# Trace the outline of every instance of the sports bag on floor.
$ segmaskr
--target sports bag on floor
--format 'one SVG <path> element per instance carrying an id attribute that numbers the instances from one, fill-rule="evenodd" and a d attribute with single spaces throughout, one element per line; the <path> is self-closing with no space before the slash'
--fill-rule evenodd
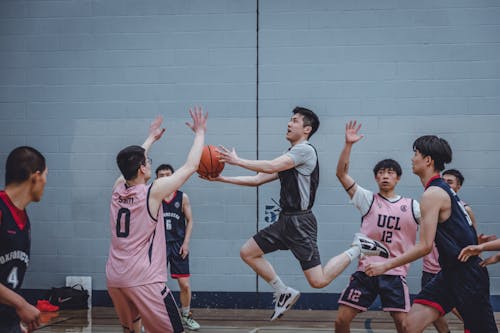
<path id="1" fill-rule="evenodd" d="M 76 284 L 75 286 L 69 287 L 52 288 L 48 291 L 46 299 L 52 304 L 59 306 L 61 310 L 70 309 L 88 309 L 88 301 L 89 295 L 87 290 L 83 288 L 82 284 Z"/>

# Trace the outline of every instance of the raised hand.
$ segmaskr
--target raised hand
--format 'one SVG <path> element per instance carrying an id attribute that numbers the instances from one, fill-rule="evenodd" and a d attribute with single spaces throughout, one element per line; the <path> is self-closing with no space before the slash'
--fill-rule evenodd
<path id="1" fill-rule="evenodd" d="M 365 135 L 359 134 L 359 131 L 361 127 L 361 123 L 357 124 L 357 121 L 353 120 L 355 121 L 349 121 L 346 125 L 345 138 L 345 142 L 348 143 L 352 144 L 357 142 L 362 139 Z"/>
<path id="2" fill-rule="evenodd" d="M 166 130 L 165 128 L 161 128 L 162 123 L 164 118 L 160 115 L 155 118 L 155 119 L 151 124 L 149 128 L 149 135 L 153 140 L 154 141 L 158 141 L 162 136 Z"/>
<path id="3" fill-rule="evenodd" d="M 186 124 L 192 131 L 196 133 L 200 133 L 204 134 L 206 131 L 206 125 L 208 116 L 208 112 L 204 114 L 202 109 L 200 106 L 196 106 L 193 108 L 188 110 L 193 121 L 192 123 L 186 122 Z"/>

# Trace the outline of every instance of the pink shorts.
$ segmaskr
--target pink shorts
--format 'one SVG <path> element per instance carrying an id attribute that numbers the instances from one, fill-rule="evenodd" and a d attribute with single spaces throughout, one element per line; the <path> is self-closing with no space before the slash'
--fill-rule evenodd
<path id="1" fill-rule="evenodd" d="M 123 288 L 108 287 L 108 292 L 113 302 L 116 311 L 122 326 L 130 331 L 133 331 L 133 323 L 139 319 L 142 319 L 142 323 L 148 333 L 164 332 L 173 333 L 183 332 L 184 331 L 178 309 L 172 294 L 165 283 L 153 283 L 140 286 Z"/>

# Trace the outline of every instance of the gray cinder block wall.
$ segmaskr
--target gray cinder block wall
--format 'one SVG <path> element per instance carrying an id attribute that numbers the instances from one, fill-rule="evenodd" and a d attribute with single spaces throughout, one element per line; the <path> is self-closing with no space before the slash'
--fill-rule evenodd
<path id="1" fill-rule="evenodd" d="M 362 122 L 365 138 L 354 147 L 350 173 L 364 187 L 377 190 L 370 170 L 379 159 L 393 157 L 401 163 L 405 172 L 398 188 L 401 194 L 419 198 L 423 188 L 410 169 L 413 139 L 426 133 L 444 136 L 455 150 L 452 166 L 463 171 L 466 179 L 461 195 L 473 208 L 482 233 L 498 233 L 497 209 L 500 197 L 499 163 L 500 87 L 500 4 L 495 1 L 284 1 L 278 0 L 240 1 L 117 1 L 28 1 L 6 0 L 0 2 L 0 147 L 1 179 L 7 152 L 19 145 L 31 145 L 42 151 L 48 159 L 49 181 L 43 201 L 28 207 L 33 224 L 32 262 L 24 284 L 25 288 L 44 289 L 63 284 L 66 275 L 91 275 L 95 290 L 106 289 L 104 269 L 109 246 L 108 203 L 111 186 L 118 175 L 114 160 L 116 153 L 126 145 L 143 143 L 150 121 L 158 114 L 165 115 L 166 137 L 152 148 L 153 166 L 163 162 L 182 165 L 193 136 L 184 124 L 189 106 L 203 105 L 210 115 L 207 143 L 236 147 L 241 157 L 271 159 L 288 149 L 285 133 L 291 109 L 298 104 L 312 108 L 321 116 L 321 128 L 311 141 L 320 151 L 321 181 L 315 209 L 319 222 L 319 243 L 323 261 L 347 248 L 361 221 L 335 177 L 336 160 L 343 144 L 344 123 L 352 118 Z M 239 258 L 239 246 L 258 229 L 265 226 L 278 195 L 278 184 L 268 184 L 259 189 L 204 182 L 194 176 L 183 188 L 191 197 L 195 222 L 191 251 L 193 291 L 271 291 Z M 284 280 L 305 292 L 341 292 L 355 264 L 323 291 L 310 288 L 293 256 L 287 252 L 268 256 Z M 408 281 L 413 294 L 419 290 L 420 262 L 413 264 Z M 492 294 L 499 294 L 500 265 L 490 267 Z M 227 165 L 225 175 L 252 174 Z"/>

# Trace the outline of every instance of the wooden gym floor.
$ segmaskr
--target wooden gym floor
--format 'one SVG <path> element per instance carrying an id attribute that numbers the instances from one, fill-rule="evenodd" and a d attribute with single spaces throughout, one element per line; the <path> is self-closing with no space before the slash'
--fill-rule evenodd
<path id="1" fill-rule="evenodd" d="M 193 309 L 194 317 L 201 325 L 200 333 L 248 333 L 321 332 L 333 332 L 333 324 L 337 311 L 311 310 L 289 310 L 278 322 L 270 322 L 268 319 L 273 310 L 225 309 Z M 60 332 L 107 333 L 123 333 L 113 308 L 109 307 L 95 307 L 91 310 L 68 310 L 52 313 L 48 312 L 42 313 L 42 326 L 37 332 L 51 333 Z M 351 326 L 351 333 L 383 333 L 396 332 L 391 317 L 386 313 L 377 311 L 368 311 L 357 316 Z M 463 333 L 463 327 L 459 320 L 450 313 L 446 316 L 452 333 Z M 500 313 L 496 313 L 497 324 L 500 329 Z M 426 329 L 426 333 L 435 332 L 434 327 Z"/>

